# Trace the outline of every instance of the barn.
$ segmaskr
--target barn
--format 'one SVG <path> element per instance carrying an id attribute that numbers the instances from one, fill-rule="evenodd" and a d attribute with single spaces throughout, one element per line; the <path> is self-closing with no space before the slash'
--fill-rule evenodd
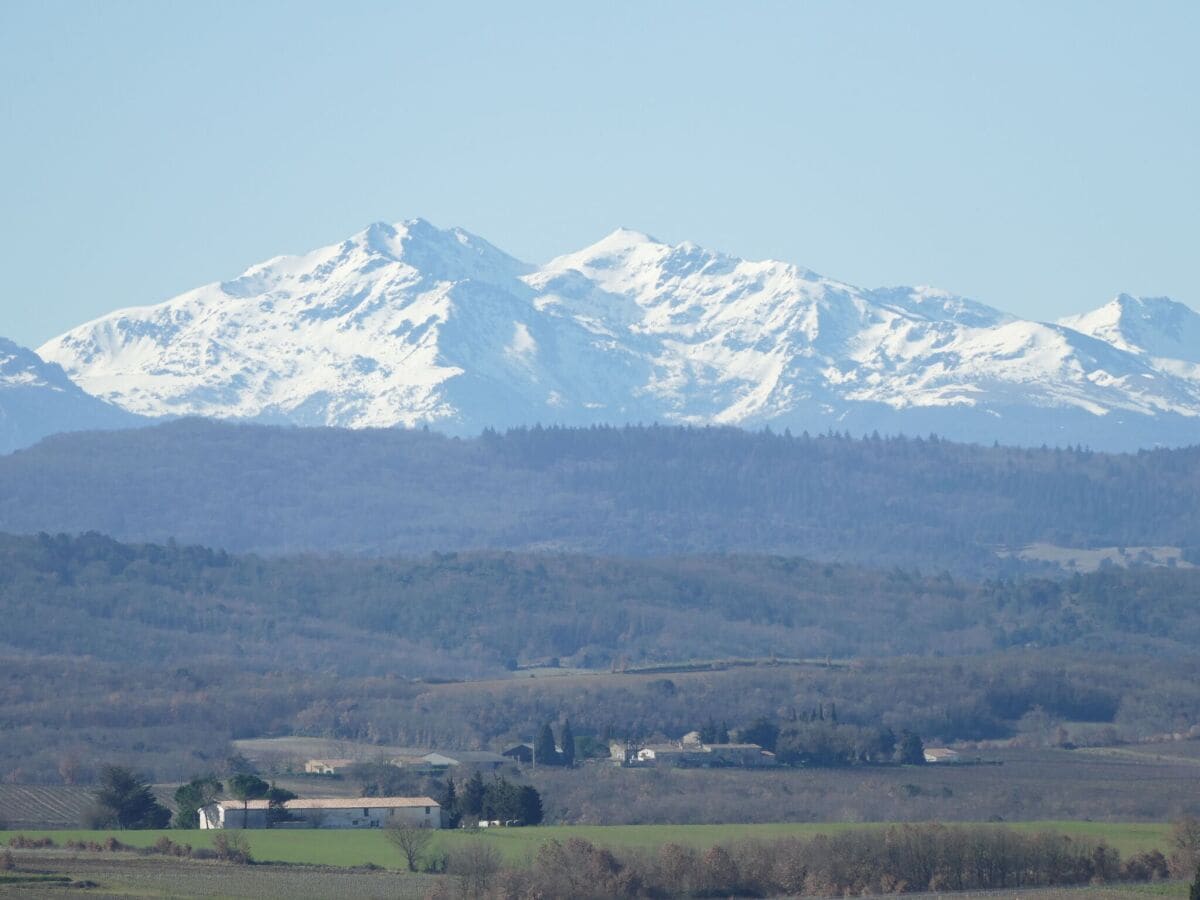
<path id="1" fill-rule="evenodd" d="M 423 827 L 440 828 L 442 824 L 440 804 L 428 797 L 368 797 L 364 798 L 313 798 L 288 801 L 268 819 L 269 805 L 267 800 L 219 800 L 200 809 L 200 828 L 205 829 L 316 828 L 338 829 L 355 828 L 378 828 L 401 823 L 414 824 Z"/>

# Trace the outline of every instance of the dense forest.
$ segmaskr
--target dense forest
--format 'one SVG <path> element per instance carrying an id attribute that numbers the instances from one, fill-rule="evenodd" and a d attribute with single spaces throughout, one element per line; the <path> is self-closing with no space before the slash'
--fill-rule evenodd
<path id="1" fill-rule="evenodd" d="M 1200 447 L 1113 455 L 1079 449 L 1027 449 L 956 444 L 934 438 L 892 438 L 749 433 L 734 429 L 657 427 L 531 428 L 460 440 L 422 431 L 276 428 L 187 420 L 139 430 L 55 436 L 28 450 L 0 457 L 0 530 L 17 533 L 98 531 L 124 540 L 199 543 L 236 552 L 332 551 L 379 556 L 473 549 L 560 551 L 622 556 L 764 553 L 954 572 L 973 576 L 1014 574 L 1019 564 L 997 552 L 1037 542 L 1069 548 L 1171 546 L 1196 559 L 1200 546 Z"/>
<path id="2" fill-rule="evenodd" d="M 0 537 L 0 749 L 0 776 L 12 781 L 79 778 L 79 768 L 103 759 L 129 760 L 160 777 L 188 777 L 225 759 L 231 738 L 297 733 L 382 743 L 471 748 L 527 736 L 549 719 L 565 715 L 584 736 L 680 735 L 713 717 L 741 730 L 763 716 L 781 721 L 821 703 L 835 704 L 841 722 L 946 740 L 985 740 L 1025 733 L 1103 741 L 1192 728 L 1200 719 L 1195 647 L 1200 640 L 1200 572 L 1188 569 L 1116 569 L 1055 580 L 1039 577 L 979 582 L 762 555 L 618 560 L 552 554 L 450 553 L 419 559 L 372 559 L 306 555 L 268 558 L 179 545 L 130 545 L 91 535 Z M 532 678 L 523 669 L 534 664 L 599 670 L 606 674 Z M 729 671 L 706 671 L 695 659 L 757 658 Z"/>
<path id="3" fill-rule="evenodd" d="M 174 545 L 129 545 L 89 533 L 82 536 L 0 537 L 0 602 L 7 618 L 0 645 L 19 653 L 53 654 L 66 648 L 99 659 L 157 665 L 184 659 L 193 664 L 237 662 L 239 668 L 263 671 L 290 665 L 297 659 L 344 674 L 456 677 L 490 674 L 545 660 L 591 668 L 713 657 L 841 658 L 988 652 L 1013 647 L 1069 647 L 1092 651 L 1191 656 L 1200 640 L 1200 569 L 1114 569 L 1057 580 L 1036 577 L 979 583 L 897 570 L 884 571 L 780 557 L 725 556 L 618 560 L 566 555 L 494 553 L 436 554 L 421 560 L 303 556 L 263 558 Z"/>

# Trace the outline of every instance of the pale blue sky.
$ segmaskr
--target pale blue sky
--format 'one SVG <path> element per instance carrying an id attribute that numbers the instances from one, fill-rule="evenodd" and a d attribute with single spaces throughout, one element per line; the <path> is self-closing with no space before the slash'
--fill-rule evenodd
<path id="1" fill-rule="evenodd" d="M 373 221 L 423 216 L 442 226 L 458 224 L 535 263 L 590 243 L 620 224 L 750 257 L 779 257 L 863 286 L 932 283 L 1028 317 L 1051 318 L 1097 306 L 1117 291 L 1169 295 L 1200 308 L 1200 62 L 1200 3 L 544 3 L 54 3 L 5 0 L 0 7 L 0 334 L 31 345 L 116 307 L 154 302 L 275 255 L 335 242 Z"/>

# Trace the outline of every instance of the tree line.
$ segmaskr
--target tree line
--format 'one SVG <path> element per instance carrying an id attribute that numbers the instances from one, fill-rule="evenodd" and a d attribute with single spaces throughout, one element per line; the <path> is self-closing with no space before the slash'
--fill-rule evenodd
<path id="1" fill-rule="evenodd" d="M 442 900 L 455 896 L 458 887 L 475 897 L 514 900 L 526 897 L 568 897 L 590 900 L 630 897 L 693 897 L 850 896 L 974 890 L 1000 890 L 1145 881 L 1170 875 L 1169 861 L 1157 850 L 1124 858 L 1106 843 L 1075 839 L 1050 832 L 1029 834 L 995 826 L 946 826 L 934 824 L 848 830 L 834 835 L 721 844 L 703 850 L 667 842 L 653 856 L 624 853 L 600 847 L 582 839 L 552 840 L 540 846 L 528 868 L 504 868 L 497 857 L 468 852 L 448 860 L 447 870 L 460 884 L 442 881 L 430 896 Z"/>
<path id="2" fill-rule="evenodd" d="M 278 671 L 300 653 L 316 668 L 347 674 L 399 674 L 418 678 L 499 674 L 518 664 L 555 657 L 570 665 L 595 668 L 661 661 L 665 646 L 678 659 L 736 657 L 810 658 L 983 653 L 1015 647 L 1080 647 L 1090 651 L 1187 655 L 1200 639 L 1200 612 L 1191 599 L 1200 588 L 1200 570 L 1142 569 L 1099 572 L 1065 578 L 992 579 L 979 583 L 903 570 L 877 570 L 785 557 L 721 556 L 631 560 L 543 554 L 439 554 L 430 558 L 375 560 L 306 556 L 266 559 L 189 546 L 124 544 L 97 534 L 0 537 L 0 599 L 6 611 L 6 644 L 28 654 L 55 654 L 65 645 L 96 659 L 159 665 L 179 658 L 181 646 L 189 646 L 185 668 L 232 659 L 249 671 Z M 1046 698 L 1055 705 L 1073 704 L 1087 718 L 1111 712 L 1110 699 L 1077 687 L 1072 697 Z M 472 622 L 471 644 L 462 641 L 462 622 Z"/>

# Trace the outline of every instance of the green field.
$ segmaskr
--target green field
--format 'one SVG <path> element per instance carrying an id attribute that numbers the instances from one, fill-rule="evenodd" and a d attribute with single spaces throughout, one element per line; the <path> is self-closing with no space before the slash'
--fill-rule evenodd
<path id="1" fill-rule="evenodd" d="M 879 827 L 883 825 L 811 823 L 784 823 L 752 825 L 670 825 L 554 826 L 473 831 L 439 831 L 430 852 L 445 851 L 464 840 L 484 840 L 496 846 L 509 862 L 519 863 L 531 857 L 539 845 L 551 839 L 578 837 L 615 849 L 654 849 L 667 842 L 703 847 L 742 840 L 829 834 L 854 828 Z M 245 832 L 255 859 L 266 862 L 303 863 L 337 866 L 358 866 L 370 863 L 391 868 L 400 866 L 402 860 L 381 831 L 343 830 L 253 830 Z M 1007 827 L 1028 831 L 1052 831 L 1082 838 L 1105 841 L 1125 855 L 1155 848 L 1166 850 L 1169 843 L 1170 825 L 1151 823 L 1110 823 L 1067 821 L 1007 823 Z M 110 836 L 132 846 L 150 846 L 163 835 L 195 847 L 211 847 L 214 831 L 68 831 L 22 832 L 29 837 L 50 837 L 60 846 L 67 840 L 101 841 Z M 0 832 L 0 843 L 7 843 L 7 836 Z"/>

